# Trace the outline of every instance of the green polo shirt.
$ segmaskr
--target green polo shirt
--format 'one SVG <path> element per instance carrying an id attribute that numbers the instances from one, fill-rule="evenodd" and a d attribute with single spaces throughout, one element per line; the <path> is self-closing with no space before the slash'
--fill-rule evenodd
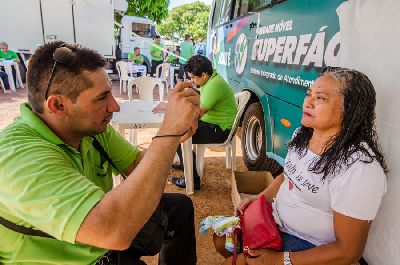
<path id="1" fill-rule="evenodd" d="M 128 56 L 128 60 L 131 61 L 132 59 L 134 64 L 142 65 L 144 62 L 144 58 L 140 53 L 139 56 L 137 56 L 133 53 L 130 53 Z"/>
<path id="2" fill-rule="evenodd" d="M 162 50 L 159 48 L 163 48 L 162 42 L 158 43 L 154 41 L 153 44 L 157 46 L 158 47 L 154 47 L 152 44 L 150 48 L 151 59 L 155 61 L 161 61 L 163 60 L 162 55 Z"/>
<path id="3" fill-rule="evenodd" d="M 81 244 L 75 242 L 76 235 L 84 219 L 94 206 L 103 198 L 104 194 L 112 188 L 112 170 L 107 161 L 101 165 L 99 152 L 92 145 L 92 137 L 83 137 L 79 151 L 66 144 L 49 129 L 37 115 L 33 113 L 27 104 L 21 104 L 21 115 L 15 119 L 13 123 L 0 132 L 0 216 L 16 224 L 41 230 L 51 235 L 57 239 L 28 236 L 12 231 L 0 225 L 0 264 L 95 264 L 97 259 L 107 252 L 106 250 Z M 139 151 L 123 139 L 112 127 L 108 126 L 106 130 L 96 137 L 119 169 L 123 171 L 136 159 Z"/>
<path id="4" fill-rule="evenodd" d="M 204 85 L 200 87 L 200 103 L 201 107 L 208 110 L 201 118 L 201 120 L 210 123 L 218 125 L 224 130 L 232 128 L 234 120 L 236 116 L 237 111 L 236 102 L 233 92 L 224 79 L 219 75 L 214 71 L 210 78 Z"/>
<path id="5" fill-rule="evenodd" d="M 194 47 L 192 43 L 190 42 L 185 41 L 180 43 L 180 47 L 181 51 L 180 56 L 186 59 L 187 60 L 185 60 L 180 59 L 179 62 L 182 64 L 186 64 L 186 61 L 190 58 L 191 58 L 194 52 Z"/>
<path id="6" fill-rule="evenodd" d="M 19 58 L 17 54 L 13 51 L 9 50 L 8 53 L 4 53 L 4 52 L 0 50 L 0 58 L 4 58 L 6 60 L 10 60 L 14 59 L 19 60 Z"/>

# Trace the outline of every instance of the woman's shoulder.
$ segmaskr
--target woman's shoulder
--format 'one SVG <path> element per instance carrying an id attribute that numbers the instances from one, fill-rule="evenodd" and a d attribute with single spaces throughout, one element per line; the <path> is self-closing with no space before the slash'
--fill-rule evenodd
<path id="1" fill-rule="evenodd" d="M 369 179 L 372 181 L 379 179 L 383 181 L 387 178 L 381 165 L 375 157 L 374 152 L 370 149 L 366 143 L 363 143 L 364 149 L 358 150 L 352 154 L 348 157 L 344 167 L 342 168 L 341 173 L 338 174 L 338 177 L 342 176 L 346 177 L 346 176 L 354 178 L 359 178 L 361 182 Z"/>

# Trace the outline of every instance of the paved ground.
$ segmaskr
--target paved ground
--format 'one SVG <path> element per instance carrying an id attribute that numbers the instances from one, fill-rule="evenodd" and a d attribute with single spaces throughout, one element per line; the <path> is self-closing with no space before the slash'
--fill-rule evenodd
<path id="1" fill-rule="evenodd" d="M 231 171 L 226 169 L 224 163 L 225 152 L 212 151 L 208 150 L 206 153 L 204 173 L 201 190 L 196 192 L 194 196 L 191 197 L 194 203 L 195 209 L 195 218 L 197 245 L 198 265 L 210 265 L 219 264 L 224 260 L 214 251 L 211 234 L 203 235 L 198 234 L 199 222 L 204 218 L 210 215 L 231 215 L 233 211 L 230 195 L 230 189 Z M 5 94 L 0 90 L 0 130 L 7 126 L 19 113 L 19 104 L 27 101 L 27 89 L 18 88 L 17 93 L 11 94 Z M 138 133 L 138 142 L 140 147 L 147 148 L 151 141 L 151 137 L 155 135 L 158 130 L 152 129 L 141 129 Z M 119 87 L 118 83 L 113 83 L 113 93 L 119 101 L 127 99 L 126 92 L 121 97 L 119 94 Z M 237 169 L 242 170 L 245 168 L 242 160 L 240 149 L 240 142 L 238 142 L 237 161 Z M 168 182 L 166 188 L 166 192 L 184 192 Z M 157 257 L 143 258 L 150 265 L 157 265 Z M 182 175 L 184 173 L 170 169 L 169 179 L 173 175 Z M 154 90 L 155 99 L 158 99 L 158 91 Z M 136 99 L 138 94 L 133 94 Z"/>

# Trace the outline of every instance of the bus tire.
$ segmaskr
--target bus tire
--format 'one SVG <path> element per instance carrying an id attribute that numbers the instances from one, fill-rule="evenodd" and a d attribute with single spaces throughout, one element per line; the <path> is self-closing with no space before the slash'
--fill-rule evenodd
<path id="1" fill-rule="evenodd" d="M 251 104 L 247 109 L 244 115 L 242 125 L 241 138 L 241 142 L 243 153 L 244 162 L 247 168 L 252 171 L 269 171 L 274 177 L 282 173 L 283 169 L 279 163 L 273 159 L 269 158 L 266 154 L 266 148 L 265 123 L 262 106 L 260 102 L 256 102 Z"/>

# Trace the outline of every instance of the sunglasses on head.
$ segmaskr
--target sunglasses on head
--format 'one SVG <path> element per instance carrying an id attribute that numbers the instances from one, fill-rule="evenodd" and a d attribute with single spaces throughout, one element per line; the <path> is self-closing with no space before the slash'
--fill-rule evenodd
<path id="1" fill-rule="evenodd" d="M 76 52 L 70 48 L 69 48 L 67 43 L 63 43 L 57 47 L 53 53 L 53 57 L 54 63 L 49 79 L 45 92 L 45 98 L 47 101 L 49 89 L 55 72 L 57 64 L 68 65 L 72 63 L 76 56 Z"/>

